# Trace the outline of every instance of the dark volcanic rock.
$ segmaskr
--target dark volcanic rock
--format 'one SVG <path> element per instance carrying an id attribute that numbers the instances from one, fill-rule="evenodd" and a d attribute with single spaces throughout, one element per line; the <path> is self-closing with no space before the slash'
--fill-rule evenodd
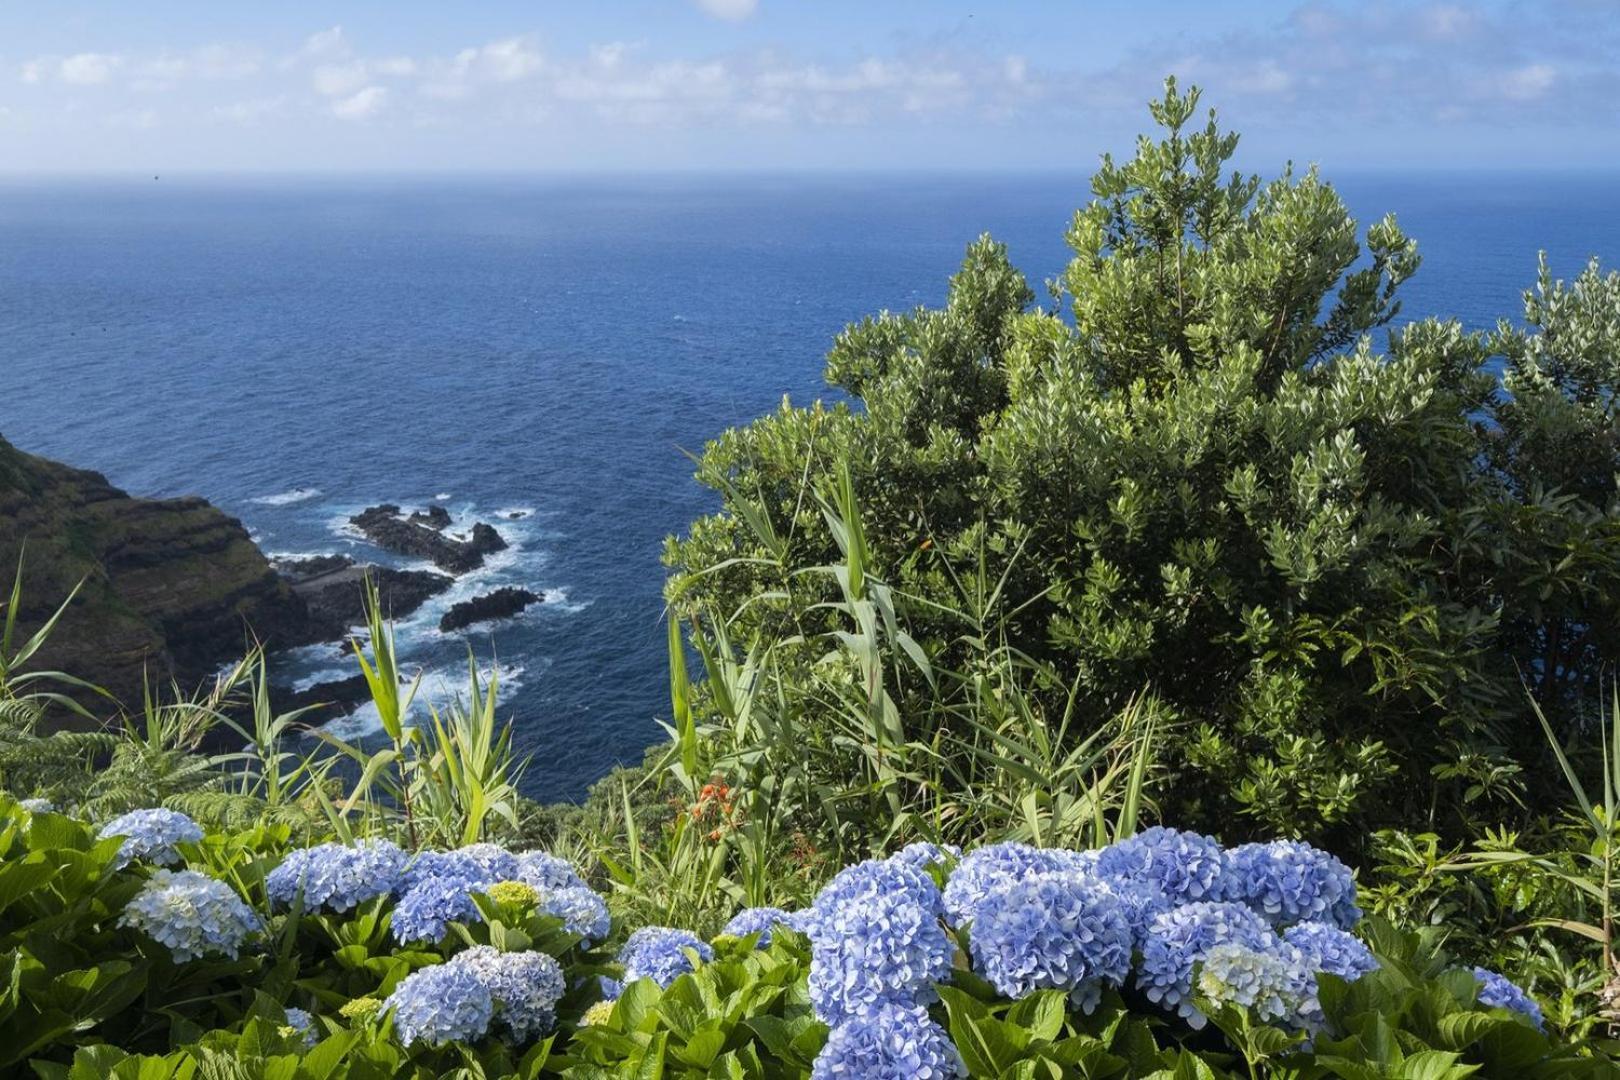
<path id="1" fill-rule="evenodd" d="M 304 557 L 272 559 L 272 565 L 293 585 L 354 566 L 354 560 L 343 554 L 329 554 Z"/>
<path id="2" fill-rule="evenodd" d="M 505 550 L 508 546 L 504 539 L 493 527 L 480 521 L 474 525 L 467 543 L 475 551 L 482 555 Z"/>
<path id="3" fill-rule="evenodd" d="M 313 707 L 311 712 L 301 717 L 301 721 L 310 726 L 317 726 L 336 717 L 350 713 L 370 699 L 369 687 L 363 675 L 357 674 L 348 678 L 319 683 L 299 691 L 273 690 L 273 706 L 277 713 L 281 714 L 308 707 Z"/>
<path id="4" fill-rule="evenodd" d="M 470 539 L 463 541 L 443 534 L 435 528 L 403 517 L 397 504 L 383 504 L 367 509 L 349 520 L 369 539 L 383 549 L 407 556 L 426 558 L 445 571 L 458 575 L 482 566 L 484 554 L 506 548 L 505 542 L 493 528 L 483 523 L 475 524 Z"/>
<path id="5" fill-rule="evenodd" d="M 436 505 L 428 508 L 424 511 L 415 511 L 409 517 L 409 521 L 441 531 L 451 523 L 451 516 L 444 507 Z"/>
<path id="6" fill-rule="evenodd" d="M 447 590 L 454 582 L 453 577 L 428 571 L 411 570 L 357 563 L 346 555 L 332 555 L 277 562 L 277 567 L 291 582 L 294 592 L 302 598 L 312 615 L 334 628 L 329 637 L 340 638 L 347 628 L 364 624 L 364 579 L 368 575 L 376 582 L 384 613 L 393 618 L 404 618 L 416 610 L 429 598 Z"/>
<path id="7" fill-rule="evenodd" d="M 30 666 L 65 671 L 106 688 L 126 703 L 139 704 L 146 671 L 158 685 L 171 676 L 188 688 L 208 677 L 223 663 L 240 656 L 255 637 L 272 649 L 321 641 L 327 628 L 275 571 L 240 523 L 201 498 L 137 499 L 110 485 L 104 476 L 23 453 L 0 438 L 0 587 L 7 590 L 22 547 L 27 545 L 19 629 L 25 640 L 83 578 L 84 588 Z"/>
<path id="8" fill-rule="evenodd" d="M 541 602 L 543 597 L 529 590 L 515 587 L 502 587 L 491 592 L 453 605 L 440 620 L 439 629 L 444 632 L 451 632 L 476 623 L 516 615 L 532 604 Z"/>

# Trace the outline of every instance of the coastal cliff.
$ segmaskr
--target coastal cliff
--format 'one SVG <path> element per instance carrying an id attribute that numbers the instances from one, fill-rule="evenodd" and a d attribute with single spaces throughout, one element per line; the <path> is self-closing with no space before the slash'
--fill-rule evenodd
<path id="1" fill-rule="evenodd" d="M 328 621 L 312 615 L 303 599 L 280 577 L 240 522 L 201 498 L 148 499 L 133 497 L 111 485 L 103 475 L 24 453 L 0 437 L 0 586 L 7 591 L 25 548 L 20 632 L 32 633 L 82 578 L 85 586 L 30 667 L 64 670 L 100 685 L 131 706 L 140 702 L 144 672 L 156 682 L 172 677 L 187 687 L 205 678 L 221 664 L 241 655 L 252 638 L 283 648 L 334 636 Z"/>

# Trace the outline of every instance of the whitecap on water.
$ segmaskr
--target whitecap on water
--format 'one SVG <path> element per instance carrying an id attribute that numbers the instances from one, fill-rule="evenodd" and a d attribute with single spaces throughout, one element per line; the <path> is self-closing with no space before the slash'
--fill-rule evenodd
<path id="1" fill-rule="evenodd" d="M 436 667 L 424 672 L 406 724 L 421 723 L 429 716 L 429 705 L 442 709 L 467 687 L 467 668 L 463 663 Z M 353 712 L 322 724 L 322 730 L 339 738 L 352 741 L 378 735 L 382 730 L 380 718 L 374 702 L 366 701 Z M 503 696 L 520 688 L 526 668 L 521 664 L 500 663 L 493 665 L 480 665 L 480 679 L 487 685 L 492 675 L 498 676 L 498 694 Z"/>
<path id="2" fill-rule="evenodd" d="M 315 498 L 323 494 L 319 488 L 309 487 L 299 487 L 284 492 L 252 498 L 247 501 L 256 504 L 270 506 L 281 506 L 293 504 Z"/>

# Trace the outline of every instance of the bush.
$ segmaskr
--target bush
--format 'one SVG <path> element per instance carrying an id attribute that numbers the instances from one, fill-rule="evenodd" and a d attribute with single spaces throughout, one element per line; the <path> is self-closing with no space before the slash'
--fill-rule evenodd
<path id="1" fill-rule="evenodd" d="M 689 615 L 723 623 L 740 643 L 813 639 L 840 624 L 838 583 L 811 570 L 838 561 L 845 541 L 820 511 L 850 472 L 871 562 L 922 653 L 939 667 L 968 668 L 977 642 L 997 642 L 1053 670 L 1045 711 L 1055 715 L 1072 687 L 1080 717 L 1108 717 L 1148 687 L 1180 723 L 1165 760 L 1170 817 L 1231 831 L 1316 838 L 1358 853 L 1374 828 L 1422 826 L 1466 838 L 1483 808 L 1507 816 L 1560 782 L 1520 695 L 1522 677 L 1563 732 L 1593 712 L 1599 673 L 1617 659 L 1620 555 L 1615 424 L 1620 278 L 1590 268 L 1569 286 L 1543 275 L 1526 302 L 1526 327 L 1482 336 L 1433 320 L 1388 331 L 1386 355 L 1374 336 L 1399 314 L 1398 287 L 1419 268 L 1415 245 L 1389 216 L 1359 234 L 1339 195 L 1314 169 L 1272 180 L 1223 173 L 1237 136 L 1192 124 L 1199 96 L 1170 86 L 1151 111 L 1164 133 L 1123 165 L 1105 157 L 1067 234 L 1075 255 L 1044 311 L 1002 247 L 985 237 L 972 244 L 941 308 L 870 317 L 840 334 L 827 359 L 827 378 L 851 400 L 778 411 L 710 443 L 696 473 L 724 504 L 667 545 L 670 601 Z M 898 714 L 956 727 L 928 705 L 935 688 L 920 679 L 894 688 Z"/>
<path id="2" fill-rule="evenodd" d="M 606 926 L 558 898 L 582 889 L 572 868 L 543 853 L 514 854 L 490 844 L 410 857 L 382 840 L 287 850 L 286 828 L 211 833 L 172 845 L 184 870 L 155 868 L 160 846 L 120 867 L 127 838 L 0 798 L 0 1068 L 55 1078 L 221 1075 L 315 1078 L 617 1076 L 792 1078 L 834 1076 L 1238 1077 L 1243 1076 L 1609 1077 L 1618 1073 L 1599 1045 L 1544 1030 L 1537 1003 L 1498 975 L 1450 966 L 1429 935 L 1401 934 L 1378 922 L 1347 933 L 1358 917 L 1348 870 L 1325 853 L 1287 843 L 1228 851 L 1196 835 L 1155 828 L 1097 853 L 994 844 L 965 854 L 923 844 L 845 869 L 802 912 L 748 912 L 711 944 L 678 929 L 639 928 L 614 960 L 602 947 Z M 153 890 L 166 890 L 168 904 L 144 903 Z"/>

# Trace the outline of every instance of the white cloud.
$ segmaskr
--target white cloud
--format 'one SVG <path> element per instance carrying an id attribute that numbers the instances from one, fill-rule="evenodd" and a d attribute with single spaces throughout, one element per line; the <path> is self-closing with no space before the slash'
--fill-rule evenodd
<path id="1" fill-rule="evenodd" d="M 1548 64 L 1537 63 L 1523 66 L 1507 72 L 1502 81 L 1502 93 L 1511 100 L 1522 101 L 1532 100 L 1542 96 L 1552 87 L 1557 78 L 1557 71 Z"/>
<path id="2" fill-rule="evenodd" d="M 515 82 L 537 73 L 544 63 L 541 54 L 528 38 L 516 37 L 489 43 L 480 47 L 464 49 L 455 56 L 451 66 L 456 76 L 486 79 L 497 82 Z"/>
<path id="3" fill-rule="evenodd" d="M 418 67 L 415 60 L 407 56 L 396 56 L 375 61 L 371 66 L 374 71 L 381 75 L 399 77 L 408 76 L 416 73 Z"/>
<path id="4" fill-rule="evenodd" d="M 530 80 L 545 68 L 545 58 L 532 37 L 520 36 L 490 42 L 481 46 L 464 48 L 449 58 L 414 65 L 424 76 L 418 90 L 424 97 L 442 101 L 456 101 L 472 96 L 475 84 L 514 84 Z"/>
<path id="5" fill-rule="evenodd" d="M 60 63 L 57 74 L 62 82 L 73 85 L 98 85 L 107 82 L 122 62 L 120 57 L 110 54 L 87 52 L 65 57 Z"/>
<path id="6" fill-rule="evenodd" d="M 311 75 L 312 85 L 316 92 L 324 96 L 336 96 L 352 94 L 369 83 L 370 77 L 367 66 L 359 61 L 345 64 L 325 65 L 316 68 Z"/>
<path id="7" fill-rule="evenodd" d="M 758 0 L 696 0 L 698 7 L 707 14 L 720 19 L 731 21 L 739 21 L 751 17 L 758 9 Z"/>
<path id="8" fill-rule="evenodd" d="M 338 25 L 312 34 L 307 37 L 299 51 L 289 58 L 291 62 L 306 60 L 324 60 L 344 58 L 351 54 L 351 50 L 342 27 Z"/>
<path id="9" fill-rule="evenodd" d="M 340 119 L 357 120 L 369 118 L 381 110 L 387 101 L 388 93 L 386 88 L 374 85 L 368 86 L 349 97 L 334 102 L 331 106 L 331 113 Z"/>

